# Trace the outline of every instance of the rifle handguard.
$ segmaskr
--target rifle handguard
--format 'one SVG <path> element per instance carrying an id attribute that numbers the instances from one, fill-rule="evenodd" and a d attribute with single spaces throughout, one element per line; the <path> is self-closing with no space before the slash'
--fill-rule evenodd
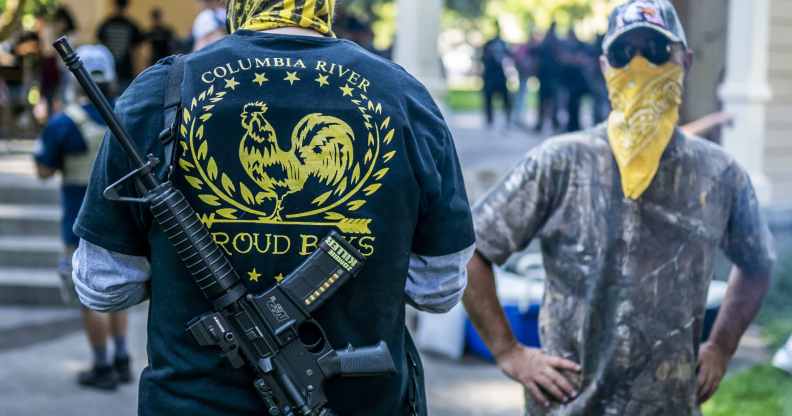
<path id="1" fill-rule="evenodd" d="M 245 295 L 246 289 L 228 259 L 222 252 L 200 220 L 182 193 L 168 181 L 149 192 L 146 197 L 151 203 L 150 208 L 156 220 L 175 248 L 180 258 L 203 293 L 214 305 L 217 310 L 221 310 L 235 302 Z"/>

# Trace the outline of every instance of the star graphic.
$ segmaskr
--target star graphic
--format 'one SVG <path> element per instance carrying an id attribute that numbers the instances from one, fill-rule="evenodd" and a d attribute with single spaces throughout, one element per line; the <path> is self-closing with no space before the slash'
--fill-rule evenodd
<path id="1" fill-rule="evenodd" d="M 275 279 L 277 283 L 281 283 L 285 278 L 283 274 L 284 273 L 281 273 L 277 275 L 273 278 Z"/>
<path id="2" fill-rule="evenodd" d="M 252 82 L 257 84 L 260 86 L 264 86 L 262 85 L 270 79 L 266 78 L 266 77 L 265 73 L 257 73 L 256 72 L 254 81 Z"/>
<path id="3" fill-rule="evenodd" d="M 292 72 L 291 71 L 287 71 L 287 75 L 286 78 L 284 78 L 285 81 L 289 81 L 291 85 L 293 85 L 295 81 L 300 81 L 300 79 L 297 75 L 297 73 L 296 71 Z"/>
<path id="4" fill-rule="evenodd" d="M 353 88 L 349 87 L 349 86 L 347 83 L 344 87 L 340 87 L 340 89 L 343 93 L 343 96 L 353 96 L 352 91 L 353 93 Z"/>
<path id="5" fill-rule="evenodd" d="M 258 282 L 260 277 L 262 276 L 261 274 L 257 272 L 255 266 L 251 272 L 248 272 L 249 278 L 251 282 Z"/>
<path id="6" fill-rule="evenodd" d="M 230 88 L 231 90 L 235 90 L 235 89 L 240 83 L 235 80 L 235 78 L 231 78 L 231 79 L 226 80 L 225 88 Z"/>
<path id="7" fill-rule="evenodd" d="M 321 75 L 321 73 L 315 81 L 318 82 L 320 87 L 326 86 L 329 85 L 328 79 L 328 75 Z"/>

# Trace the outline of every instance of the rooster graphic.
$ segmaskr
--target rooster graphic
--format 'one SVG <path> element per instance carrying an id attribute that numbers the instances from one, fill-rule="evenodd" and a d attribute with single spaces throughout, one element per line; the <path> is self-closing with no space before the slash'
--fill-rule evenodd
<path id="1" fill-rule="evenodd" d="M 354 162 L 354 132 L 348 124 L 338 118 L 318 113 L 309 114 L 298 122 L 291 135 L 291 146 L 288 150 L 281 148 L 274 128 L 265 117 L 268 110 L 268 105 L 260 101 L 245 105 L 241 114 L 241 124 L 245 131 L 240 143 L 239 154 L 241 163 L 248 176 L 260 187 L 261 192 L 256 199 L 259 204 L 265 200 L 274 200 L 275 204 L 268 220 L 283 222 L 282 213 L 286 196 L 302 191 L 309 179 L 313 178 L 326 187 L 335 195 L 341 195 L 352 181 L 346 177 Z"/>

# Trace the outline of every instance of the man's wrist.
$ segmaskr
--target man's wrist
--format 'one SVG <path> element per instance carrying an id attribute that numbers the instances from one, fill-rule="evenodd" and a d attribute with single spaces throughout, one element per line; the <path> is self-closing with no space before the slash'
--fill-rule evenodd
<path id="1" fill-rule="evenodd" d="M 492 350 L 492 354 L 496 361 L 500 361 L 505 355 L 519 346 L 519 343 L 513 335 L 509 334 L 508 336 L 505 336 L 494 344 Z"/>
<path id="2" fill-rule="evenodd" d="M 713 339 L 703 345 L 704 348 L 711 349 L 718 353 L 723 357 L 730 359 L 736 353 L 736 348 L 731 347 L 726 343 L 720 340 Z"/>

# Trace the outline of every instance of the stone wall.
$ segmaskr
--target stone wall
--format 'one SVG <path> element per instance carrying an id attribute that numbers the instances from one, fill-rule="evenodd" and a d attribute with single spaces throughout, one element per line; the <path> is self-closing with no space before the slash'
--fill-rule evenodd
<path id="1" fill-rule="evenodd" d="M 770 12 L 769 79 L 773 96 L 767 108 L 766 129 L 765 171 L 773 186 L 774 202 L 792 206 L 792 0 L 771 0 Z"/>
<path id="2" fill-rule="evenodd" d="M 722 82 L 726 64 L 726 48 L 728 29 L 728 0 L 706 0 L 684 1 L 676 0 L 675 4 L 685 27 L 690 47 L 694 53 L 694 64 L 688 76 L 682 112 L 683 121 L 692 121 L 721 110 L 720 100 L 717 95 L 717 89 Z"/>
<path id="3" fill-rule="evenodd" d="M 129 14 L 143 30 L 150 26 L 149 13 L 155 6 L 163 10 L 165 20 L 178 32 L 179 36 L 185 37 L 189 34 L 192 23 L 199 10 L 198 2 L 193 0 L 170 0 L 166 1 L 156 0 L 130 0 Z M 112 12 L 114 0 L 61 0 L 61 3 L 70 9 L 78 22 L 79 28 L 76 41 L 83 43 L 95 42 L 96 30 L 100 22 Z"/>

